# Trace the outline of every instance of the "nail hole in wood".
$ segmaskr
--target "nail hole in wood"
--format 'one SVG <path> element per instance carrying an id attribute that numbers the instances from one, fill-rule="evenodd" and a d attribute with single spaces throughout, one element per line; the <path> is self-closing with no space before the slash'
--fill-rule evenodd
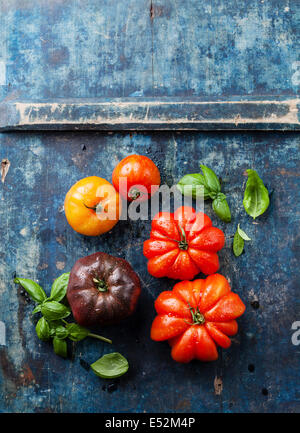
<path id="1" fill-rule="evenodd" d="M 251 302 L 251 305 L 253 309 L 258 309 L 259 307 L 260 306 L 258 301 L 255 301 Z"/>
<path id="2" fill-rule="evenodd" d="M 249 372 L 251 372 L 251 373 L 255 371 L 255 365 L 253 364 L 249 364 L 248 367 Z"/>

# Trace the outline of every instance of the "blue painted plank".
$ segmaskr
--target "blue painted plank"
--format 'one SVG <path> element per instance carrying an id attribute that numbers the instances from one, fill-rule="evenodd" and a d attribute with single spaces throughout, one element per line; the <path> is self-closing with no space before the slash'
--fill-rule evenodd
<path id="1" fill-rule="evenodd" d="M 0 135 L 0 158 L 7 158 L 11 164 L 4 183 L 0 185 L 0 320 L 5 323 L 7 331 L 7 347 L 0 346 L 0 411 L 17 412 L 149 412 L 153 411 L 180 412 L 196 411 L 201 412 L 300 412 L 300 394 L 299 348 L 291 343 L 291 323 L 299 319 L 299 242 L 298 238 L 299 216 L 299 139 L 297 133 L 228 132 L 186 133 L 137 133 L 59 132 L 33 133 L 8 133 Z M 228 226 L 219 221 L 212 212 L 210 203 L 204 204 L 215 225 L 226 231 L 226 245 L 221 254 L 221 273 L 230 278 L 234 289 L 243 299 L 247 307 L 245 315 L 239 320 L 239 332 L 229 350 L 225 351 L 217 362 L 208 364 L 194 362 L 188 365 L 175 364 L 171 359 L 168 344 L 152 342 L 148 336 L 154 314 L 153 301 L 162 290 L 171 289 L 174 280 L 153 278 L 147 273 L 145 258 L 141 254 L 143 241 L 149 236 L 150 221 L 121 221 L 110 233 L 97 238 L 86 238 L 75 233 L 67 224 L 62 208 L 65 193 L 72 184 L 82 177 L 96 175 L 110 179 L 113 168 L 120 159 L 131 153 L 146 154 L 161 168 L 162 182 L 171 185 L 184 174 L 198 171 L 200 162 L 213 167 L 222 178 L 234 219 Z M 12 281 L 14 274 L 37 279 L 49 293 L 50 284 L 61 272 L 69 270 L 77 258 L 99 250 L 126 258 L 138 272 L 142 281 L 142 293 L 137 312 L 121 325 L 101 329 L 102 334 L 112 338 L 113 347 L 90 339 L 74 345 L 74 360 L 64 360 L 54 355 L 51 346 L 37 339 L 30 314 L 34 305 L 28 304 Z M 243 188 L 246 178 L 243 172 L 249 167 L 257 169 L 270 191 L 274 189 L 269 210 L 254 223 L 242 207 Z M 85 369 L 83 361 L 90 363 L 111 350 L 119 351 L 129 358 L 130 372 L 118 381 L 113 392 L 107 392 L 106 382 Z M 231 251 L 232 237 L 238 222 L 253 240 L 246 245 L 245 254 L 236 259 Z M 214 382 L 216 377 L 222 377 L 223 389 L 221 395 L 215 395 Z M 254 300 L 259 302 L 259 309 L 252 308 Z M 254 365 L 254 373 L 248 370 L 249 363 Z M 266 387 L 268 395 L 261 393 Z"/>
<path id="2" fill-rule="evenodd" d="M 226 97 L 236 95 L 262 95 L 266 96 L 295 95 L 299 94 L 300 76 L 299 47 L 299 28 L 300 11 L 297 1 L 277 0 L 242 2 L 234 0 L 227 1 L 219 0 L 206 1 L 192 0 L 186 3 L 179 0 L 152 0 L 153 50 L 153 76 L 155 96 L 176 96 L 199 95 Z"/>
<path id="3" fill-rule="evenodd" d="M 119 0 L 115 2 L 108 0 L 54 0 L 50 2 L 46 0 L 12 0 L 0 2 L 1 23 L 4 29 L 1 33 L 0 54 L 0 98 L 42 100 L 51 98 L 152 97 L 186 97 L 190 96 L 203 97 L 208 100 L 214 97 L 249 96 L 284 96 L 289 99 L 298 95 L 300 80 L 299 43 L 299 9 L 296 1 L 278 0 L 244 2 L 216 0 L 191 0 L 187 2 L 176 0 Z"/>
<path id="4" fill-rule="evenodd" d="M 152 83 L 152 68 L 151 55 L 152 47 L 150 35 L 149 0 L 118 0 L 117 2 L 109 0 L 52 0 L 54 1 L 42 0 L 38 2 L 33 0 L 0 1 L 0 21 L 5 29 L 1 32 L 0 59 L 5 68 L 6 76 L 0 79 L 0 98 L 65 98 L 69 96 L 76 97 L 117 97 L 129 96 L 144 88 L 151 89 Z"/>

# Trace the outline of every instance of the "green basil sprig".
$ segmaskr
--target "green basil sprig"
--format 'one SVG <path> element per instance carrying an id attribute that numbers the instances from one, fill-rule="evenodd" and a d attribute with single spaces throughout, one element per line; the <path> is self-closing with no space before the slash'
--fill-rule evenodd
<path id="1" fill-rule="evenodd" d="M 60 339 L 66 339 L 69 335 L 68 331 L 66 327 L 62 325 L 58 325 L 55 329 L 54 327 L 55 336 Z"/>
<path id="2" fill-rule="evenodd" d="M 223 221 L 227 223 L 231 222 L 231 214 L 229 206 L 227 202 L 225 194 L 221 193 L 219 193 L 216 197 L 212 202 L 212 206 L 214 211 L 219 218 Z"/>
<path id="3" fill-rule="evenodd" d="M 32 280 L 23 278 L 15 278 L 14 281 L 16 284 L 20 284 L 25 290 L 27 292 L 31 299 L 38 303 L 41 303 L 48 298 L 46 294 L 40 285 Z"/>
<path id="4" fill-rule="evenodd" d="M 241 229 L 239 224 L 238 223 L 237 229 L 234 236 L 233 243 L 233 251 L 235 256 L 237 257 L 241 255 L 244 249 L 244 241 L 249 241 L 251 240 L 249 236 Z"/>
<path id="5" fill-rule="evenodd" d="M 221 191 L 221 186 L 218 178 L 214 171 L 208 167 L 204 165 L 200 164 L 200 168 L 202 169 L 205 185 L 208 190 L 208 191 L 213 192 L 217 194 Z"/>
<path id="6" fill-rule="evenodd" d="M 129 369 L 129 365 L 127 359 L 119 353 L 115 352 L 113 353 L 107 354 L 103 356 L 91 365 L 92 371 L 98 376 L 102 378 L 109 379 L 116 378 L 121 376 L 125 374 Z"/>
<path id="7" fill-rule="evenodd" d="M 71 313 L 70 309 L 64 305 L 56 301 L 53 301 L 47 300 L 42 303 L 41 308 L 41 312 L 44 317 L 49 321 L 62 319 L 68 317 Z"/>
<path id="8" fill-rule="evenodd" d="M 59 302 L 64 299 L 65 295 L 66 297 L 66 292 L 69 279 L 70 272 L 63 274 L 56 279 L 53 284 L 51 289 L 50 298 L 52 301 L 56 301 Z"/>
<path id="9" fill-rule="evenodd" d="M 258 175 L 256 171 L 252 169 L 247 170 L 248 177 L 244 194 L 243 204 L 246 211 L 250 216 L 254 219 L 264 213 L 268 207 L 270 202 L 269 197 L 269 193 L 260 177 Z"/>
<path id="10" fill-rule="evenodd" d="M 66 358 L 67 356 L 67 343 L 66 341 L 55 336 L 53 339 L 53 348 L 56 355 Z"/>
<path id="11" fill-rule="evenodd" d="M 217 176 L 213 170 L 206 166 L 201 164 L 200 166 L 203 174 L 199 173 L 184 175 L 176 186 L 183 195 L 193 197 L 193 198 L 202 197 L 206 200 L 208 199 L 212 199 L 212 207 L 217 216 L 223 221 L 227 223 L 231 221 L 231 214 L 229 206 L 226 199 L 226 195 L 221 192 L 221 185 Z"/>
<path id="12" fill-rule="evenodd" d="M 36 331 L 37 335 L 40 340 L 45 341 L 49 340 L 51 335 L 50 334 L 50 328 L 49 324 L 45 318 L 43 317 L 41 317 L 37 323 L 36 327 Z"/>
<path id="13" fill-rule="evenodd" d="M 198 172 L 194 174 L 190 174 L 183 176 L 177 185 L 177 189 L 184 195 L 189 197 L 193 197 L 195 199 L 198 197 L 203 197 L 205 200 L 211 198 L 209 190 L 205 186 L 204 176 Z"/>
<path id="14" fill-rule="evenodd" d="M 66 324 L 68 332 L 68 336 L 70 340 L 75 341 L 80 341 L 89 336 L 90 332 L 89 330 L 75 323 L 69 323 L 67 324 Z"/>
<path id="15" fill-rule="evenodd" d="M 66 339 L 68 338 L 72 341 L 80 341 L 87 337 L 92 337 L 111 344 L 113 342 L 109 339 L 92 333 L 87 329 L 75 323 L 70 323 L 64 320 L 71 314 L 70 308 L 62 303 L 65 299 L 69 278 L 69 273 L 64 273 L 53 282 L 49 299 L 44 290 L 35 282 L 31 280 L 22 278 L 15 278 L 14 282 L 22 286 L 28 294 L 37 304 L 32 313 L 33 314 L 40 313 L 42 316 L 36 324 L 36 332 L 39 339 L 45 341 L 52 339 L 54 352 L 58 355 L 63 357 L 67 357 L 67 344 Z"/>

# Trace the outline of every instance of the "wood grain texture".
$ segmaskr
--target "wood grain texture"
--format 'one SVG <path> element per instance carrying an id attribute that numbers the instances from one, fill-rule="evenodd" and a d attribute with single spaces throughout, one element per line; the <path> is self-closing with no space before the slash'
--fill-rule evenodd
<path id="1" fill-rule="evenodd" d="M 0 68 L 0 99 L 28 99 L 38 101 L 54 98 L 112 98 L 135 97 L 203 97 L 209 101 L 218 98 L 228 99 L 233 96 L 261 96 L 265 101 L 271 96 L 293 99 L 299 93 L 300 77 L 299 48 L 299 9 L 296 1 L 280 0 L 253 0 L 249 6 L 247 2 L 215 0 L 190 0 L 186 2 L 179 0 L 71 0 L 9 0 L 0 0 L 1 21 Z"/>
<path id="2" fill-rule="evenodd" d="M 22 102 L 4 103 L 0 104 L 0 130 L 6 131 L 15 130 L 148 130 L 244 130 L 252 129 L 271 130 L 300 130 L 299 99 L 265 101 L 261 100 L 215 101 L 201 101 L 197 99 L 184 100 L 168 98 L 157 100 L 152 98 L 144 99 L 128 98 L 126 99 L 115 99 L 104 101 L 90 100 L 39 102 Z"/>
<path id="3" fill-rule="evenodd" d="M 299 349 L 291 343 L 291 323 L 299 319 L 298 267 L 299 253 L 299 141 L 297 133 L 208 133 L 71 133 L 31 133 L 0 134 L 1 156 L 11 161 L 10 169 L 0 189 L 0 220 L 1 234 L 0 257 L 0 318 L 7 328 L 7 347 L 0 347 L 0 411 L 51 412 L 162 411 L 173 412 L 241 412 L 272 411 L 299 412 Z M 221 177 L 233 215 L 232 223 L 227 225 L 217 220 L 208 202 L 204 208 L 215 224 L 226 232 L 226 244 L 220 255 L 222 273 L 231 280 L 232 286 L 245 302 L 247 311 L 239 321 L 239 332 L 229 350 L 222 352 L 219 361 L 209 364 L 193 362 L 187 366 L 172 362 L 168 344 L 152 342 L 148 336 L 154 314 L 153 301 L 162 290 L 171 289 L 175 281 L 151 277 L 146 270 L 146 260 L 142 255 L 142 245 L 150 231 L 150 221 L 121 221 L 110 233 L 97 238 L 86 238 L 75 233 L 67 224 L 62 207 L 65 194 L 74 182 L 85 176 L 98 175 L 110 180 L 113 168 L 120 159 L 131 153 L 145 154 L 156 162 L 162 174 L 162 182 L 172 186 L 184 174 L 198 171 L 200 162 L 214 168 Z M 28 304 L 12 281 L 15 275 L 37 279 L 49 294 L 51 282 L 62 272 L 70 270 L 76 259 L 96 251 L 103 251 L 127 259 L 137 271 L 142 281 L 142 293 L 137 312 L 120 326 L 102 328 L 100 333 L 113 339 L 113 347 L 91 339 L 73 345 L 73 360 L 64 360 L 54 355 L 51 345 L 39 341 L 35 335 L 34 324 L 30 316 L 34 304 Z M 272 194 L 270 208 L 254 224 L 241 205 L 246 178 L 244 173 L 246 168 L 256 168 Z M 129 359 L 130 367 L 128 374 L 117 381 L 115 391 L 109 392 L 111 381 L 102 380 L 83 367 L 112 350 L 119 351 Z M 238 223 L 253 240 L 247 243 L 243 256 L 235 258 L 232 251 L 232 237 Z M 215 393 L 215 377 L 222 380 L 222 394 Z M 254 372 L 247 370 L 250 363 L 254 365 Z M 261 393 L 266 387 L 268 395 Z"/>
<path id="4" fill-rule="evenodd" d="M 299 136 L 294 132 L 136 132 L 74 132 L 38 131 L 0 133 L 0 160 L 9 168 L 0 184 L 0 325 L 6 327 L 6 346 L 0 346 L 0 412 L 275 412 L 300 412 L 299 348 L 291 343 L 291 324 L 299 318 Z M 240 125 L 240 119 L 263 119 L 262 129 L 287 128 L 296 124 L 300 81 L 299 40 L 299 11 L 296 1 L 278 0 L 244 2 L 216 0 L 191 0 L 187 2 L 176 0 L 0 0 L 0 127 L 18 128 L 21 119 L 25 129 L 44 119 L 37 127 L 49 129 L 49 120 L 56 119 L 62 130 L 66 125 L 63 120 L 83 121 L 72 126 L 86 128 L 96 111 L 92 111 L 87 101 L 110 101 L 110 111 L 116 98 L 136 102 L 137 124 L 115 123 L 118 128 L 140 128 L 147 111 L 140 108 L 143 100 L 190 101 L 194 99 L 214 104 L 195 119 L 216 119 L 216 101 L 272 101 L 261 112 L 261 105 L 242 106 L 244 112 L 218 110 L 216 127 L 227 127 L 219 121 L 225 113 L 232 129 L 251 125 Z M 234 219 L 228 226 L 217 220 L 207 203 L 205 208 L 215 225 L 224 229 L 227 241 L 221 255 L 221 272 L 231 280 L 232 287 L 246 303 L 246 313 L 239 321 L 239 332 L 229 350 L 221 352 L 217 363 L 180 365 L 171 361 L 169 345 L 150 341 L 149 332 L 154 315 L 153 301 L 161 291 L 172 287 L 174 280 L 152 278 L 146 271 L 146 260 L 141 254 L 143 242 L 150 232 L 150 221 L 122 221 L 109 234 L 93 239 L 79 236 L 67 224 L 62 207 L 65 194 L 71 185 L 83 176 L 96 175 L 109 179 L 116 163 L 132 152 L 152 157 L 161 170 L 162 182 L 172 186 L 184 174 L 198 171 L 200 162 L 212 167 L 222 178 Z M 51 345 L 38 341 L 30 313 L 33 307 L 12 282 L 15 275 L 37 279 L 48 293 L 52 282 L 59 274 L 70 269 L 77 259 L 96 251 L 103 251 L 127 259 L 139 273 L 143 287 L 137 313 L 121 325 L 100 330 L 114 341 L 112 347 L 90 339 L 73 345 L 73 359 L 63 360 L 54 355 Z M 269 210 L 254 225 L 241 206 L 246 168 L 255 168 L 272 193 Z M 129 358 L 129 373 L 115 382 L 101 380 L 87 369 L 87 365 L 113 349 Z M 236 259 L 231 250 L 232 238 L 238 223 L 253 240 L 246 245 L 245 254 Z M 164 116 L 164 124 L 171 119 L 191 120 L 193 112 L 184 108 L 156 113 Z M 50 101 L 60 105 L 75 101 L 86 104 L 82 113 L 75 108 L 62 114 Z M 99 122 L 103 128 L 112 129 L 120 111 L 116 110 Z M 15 104 L 26 102 L 30 104 L 46 104 L 46 110 L 17 110 Z M 272 117 L 293 116 L 294 120 L 283 125 L 265 122 Z"/>

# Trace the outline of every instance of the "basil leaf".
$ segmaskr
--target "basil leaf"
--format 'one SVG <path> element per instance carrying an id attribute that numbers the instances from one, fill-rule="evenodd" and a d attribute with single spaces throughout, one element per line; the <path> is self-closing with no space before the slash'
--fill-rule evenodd
<path id="1" fill-rule="evenodd" d="M 55 335 L 56 328 L 59 326 L 61 326 L 61 322 L 60 320 L 56 321 L 52 321 L 54 320 L 47 322 L 49 323 L 50 331 L 50 337 L 54 337 Z"/>
<path id="2" fill-rule="evenodd" d="M 67 325 L 68 335 L 69 339 L 70 339 L 73 341 L 80 341 L 87 337 L 90 333 L 91 332 L 87 329 L 75 323 L 70 323 L 72 324 Z"/>
<path id="3" fill-rule="evenodd" d="M 41 304 L 38 304 L 34 309 L 32 312 L 32 316 L 33 315 L 41 311 Z"/>
<path id="4" fill-rule="evenodd" d="M 42 303 L 47 297 L 46 294 L 40 285 L 33 281 L 33 280 L 21 278 L 15 278 L 14 281 L 16 284 L 20 284 L 34 301 L 38 303 Z"/>
<path id="5" fill-rule="evenodd" d="M 56 279 L 53 284 L 51 289 L 50 298 L 51 300 L 60 301 L 65 297 L 67 289 L 69 278 L 70 272 L 63 274 Z"/>
<path id="6" fill-rule="evenodd" d="M 47 341 L 50 337 L 50 328 L 47 320 L 43 317 L 38 320 L 36 327 L 36 332 L 39 339 L 43 341 Z"/>
<path id="7" fill-rule="evenodd" d="M 209 198 L 213 199 L 212 200 L 216 199 L 219 193 L 213 192 L 215 191 L 210 191 L 208 194 Z"/>
<path id="8" fill-rule="evenodd" d="M 248 177 L 244 194 L 243 204 L 246 211 L 250 216 L 254 219 L 265 212 L 269 205 L 269 194 L 261 179 L 255 170 L 249 169 L 245 171 L 247 171 Z"/>
<path id="9" fill-rule="evenodd" d="M 213 200 L 212 205 L 214 211 L 219 218 L 223 221 L 227 223 L 231 221 L 231 214 L 229 206 L 227 202 L 225 194 L 221 193 L 218 193 L 217 197 Z"/>
<path id="10" fill-rule="evenodd" d="M 67 343 L 65 340 L 59 339 L 59 338 L 55 336 L 53 339 L 53 344 L 54 352 L 59 356 L 66 358 L 67 356 Z"/>
<path id="11" fill-rule="evenodd" d="M 43 303 L 41 307 L 41 311 L 43 315 L 46 319 L 51 320 L 55 320 L 62 319 L 70 315 L 70 309 L 62 304 L 56 301 L 47 301 Z"/>
<path id="12" fill-rule="evenodd" d="M 238 224 L 237 229 L 238 232 L 241 238 L 242 238 L 246 241 L 251 241 L 251 238 L 240 228 L 240 224 Z"/>
<path id="13" fill-rule="evenodd" d="M 233 245 L 233 251 L 235 256 L 237 257 L 241 255 L 243 251 L 244 247 L 244 240 L 240 235 L 238 231 L 239 230 L 237 230 L 234 236 Z"/>
<path id="14" fill-rule="evenodd" d="M 92 370 L 96 375 L 100 377 L 109 379 L 116 378 L 121 376 L 127 372 L 129 367 L 128 360 L 119 353 L 111 353 L 103 356 L 91 365 Z"/>
<path id="15" fill-rule="evenodd" d="M 50 337 L 53 337 L 51 338 L 55 337 L 55 328 L 51 328 L 50 326 Z"/>
<path id="16" fill-rule="evenodd" d="M 55 328 L 55 333 L 56 337 L 60 339 L 64 339 L 68 337 L 68 330 L 62 325 L 60 325 Z"/>
<path id="17" fill-rule="evenodd" d="M 200 164 L 203 174 L 205 185 L 207 188 L 209 190 L 213 192 L 218 193 L 221 191 L 221 186 L 218 178 L 214 171 L 208 167 Z"/>
<path id="18" fill-rule="evenodd" d="M 192 197 L 195 199 L 198 197 L 203 197 L 205 200 L 210 197 L 209 192 L 205 184 L 204 176 L 200 174 L 197 173 L 193 174 L 189 174 L 182 177 L 176 186 L 179 191 L 185 196 Z"/>

